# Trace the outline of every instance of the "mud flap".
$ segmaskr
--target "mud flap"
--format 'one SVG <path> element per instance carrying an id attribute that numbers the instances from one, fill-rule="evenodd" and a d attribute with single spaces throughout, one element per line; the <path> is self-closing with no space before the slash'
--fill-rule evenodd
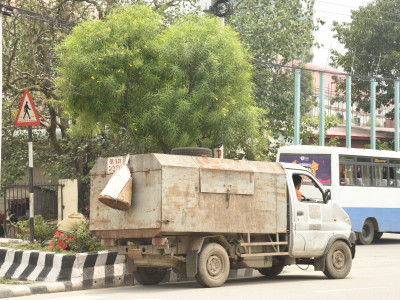
<path id="1" fill-rule="evenodd" d="M 191 250 L 186 253 L 186 276 L 189 278 L 193 278 L 196 276 L 197 272 L 198 250 Z"/>
<path id="2" fill-rule="evenodd" d="M 320 257 L 314 259 L 314 270 L 317 271 L 324 271 L 325 269 L 325 252 L 324 255 Z"/>

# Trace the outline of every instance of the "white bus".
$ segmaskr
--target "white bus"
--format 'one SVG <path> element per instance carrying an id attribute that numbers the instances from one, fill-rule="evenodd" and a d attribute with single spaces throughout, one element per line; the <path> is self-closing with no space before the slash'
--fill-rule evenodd
<path id="1" fill-rule="evenodd" d="M 368 244 L 380 238 L 384 232 L 400 233 L 400 152 L 351 148 L 335 147 L 311 146 L 303 145 L 299 146 L 287 146 L 280 148 L 278 152 L 277 161 L 282 162 L 297 163 L 309 169 L 318 179 L 324 185 L 331 190 L 332 201 L 337 201 L 345 210 L 350 217 L 353 229 L 357 234 L 358 243 Z M 302 185 L 301 192 L 307 195 L 307 183 Z"/>

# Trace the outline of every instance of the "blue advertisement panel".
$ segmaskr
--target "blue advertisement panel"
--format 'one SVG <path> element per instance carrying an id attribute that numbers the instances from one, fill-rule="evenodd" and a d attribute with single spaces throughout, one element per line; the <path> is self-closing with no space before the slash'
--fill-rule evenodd
<path id="1" fill-rule="evenodd" d="M 327 185 L 331 185 L 331 159 L 329 155 L 317 155 L 313 154 L 309 155 L 300 154 L 302 155 L 284 154 L 280 154 L 280 162 L 284 162 L 298 164 L 308 169 L 322 184 Z"/>

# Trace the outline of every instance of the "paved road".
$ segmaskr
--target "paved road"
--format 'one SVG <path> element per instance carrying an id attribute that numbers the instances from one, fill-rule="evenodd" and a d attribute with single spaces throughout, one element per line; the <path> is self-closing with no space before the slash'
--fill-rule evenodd
<path id="1" fill-rule="evenodd" d="M 97 300 L 106 299 L 125 300 L 129 299 L 142 300 L 171 300 L 188 299 L 192 300 L 235 299 L 255 300 L 262 299 L 277 299 L 314 300 L 373 299 L 400 299 L 400 235 L 392 234 L 384 234 L 381 240 L 377 244 L 357 247 L 356 257 L 353 262 L 353 267 L 348 277 L 342 280 L 332 280 L 326 279 L 322 272 L 314 272 L 312 266 L 304 271 L 294 266 L 287 267 L 282 274 L 275 278 L 268 280 L 262 277 L 230 280 L 221 288 L 202 288 L 195 282 L 162 284 L 155 286 L 138 286 L 80 291 L 41 295 L 37 295 L 14 298 L 15 299 L 43 300 L 48 299 L 67 300 Z"/>

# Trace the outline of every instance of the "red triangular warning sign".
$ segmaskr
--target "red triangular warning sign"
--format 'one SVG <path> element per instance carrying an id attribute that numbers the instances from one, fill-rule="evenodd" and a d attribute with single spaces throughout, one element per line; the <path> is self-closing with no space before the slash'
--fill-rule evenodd
<path id="1" fill-rule="evenodd" d="M 26 89 L 21 103 L 15 123 L 15 126 L 28 126 L 39 125 L 40 121 L 37 113 L 33 103 L 29 92 L 28 89 Z"/>

